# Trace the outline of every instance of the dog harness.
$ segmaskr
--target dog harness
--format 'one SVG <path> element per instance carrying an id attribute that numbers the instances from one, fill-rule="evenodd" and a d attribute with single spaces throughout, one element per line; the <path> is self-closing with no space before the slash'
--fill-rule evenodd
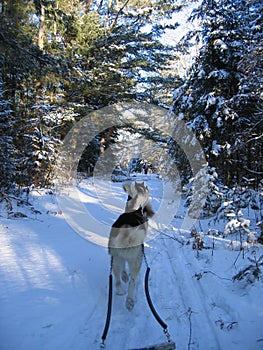
<path id="1" fill-rule="evenodd" d="M 128 226 L 135 227 L 141 225 L 148 221 L 147 217 L 145 216 L 144 216 L 142 207 L 141 207 L 135 211 L 121 214 L 117 220 L 116 220 L 112 226 L 112 227 L 119 228 L 125 225 L 130 225 Z"/>

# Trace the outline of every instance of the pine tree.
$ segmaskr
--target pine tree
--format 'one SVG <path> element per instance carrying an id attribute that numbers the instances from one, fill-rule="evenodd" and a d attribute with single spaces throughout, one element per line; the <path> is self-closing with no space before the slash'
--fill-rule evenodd
<path id="1" fill-rule="evenodd" d="M 254 91 L 248 87 L 245 75 L 240 71 L 240 65 L 248 47 L 253 43 L 254 39 L 260 32 L 259 22 L 261 17 L 262 7 L 257 1 L 235 1 L 223 0 L 219 1 L 211 0 L 205 0 L 194 12 L 192 18 L 198 18 L 201 26 L 202 45 L 199 55 L 191 68 L 189 76 L 184 85 L 177 90 L 174 95 L 174 111 L 193 129 L 201 143 L 211 166 L 215 166 L 221 179 L 227 184 L 244 181 L 244 177 L 251 178 L 247 169 L 249 162 L 252 172 L 259 169 L 254 169 L 251 163 L 253 158 L 252 153 L 253 145 L 249 144 L 247 136 L 252 128 L 259 126 L 259 117 L 258 112 L 262 107 L 262 101 L 260 101 L 260 84 L 256 83 L 253 87 Z M 248 90 L 244 93 L 245 86 Z M 196 34 L 200 35 L 200 31 Z"/>
<path id="2" fill-rule="evenodd" d="M 111 1 L 21 0 L 3 1 L 0 16 L 0 59 L 1 78 L 4 85 L 3 100 L 9 102 L 10 118 L 16 122 L 12 126 L 12 140 L 9 139 L 13 149 L 20 151 L 14 153 L 14 171 L 12 177 L 18 185 L 45 184 L 52 168 L 54 150 L 72 125 L 91 108 L 95 109 L 121 100 L 135 98 L 160 104 L 167 102 L 166 91 L 174 88 L 176 83 L 171 75 L 166 75 L 166 69 L 174 54 L 173 49 L 160 40 L 167 26 L 166 22 L 178 8 L 176 1 L 153 0 L 143 1 Z M 53 112 L 56 108 L 67 113 L 70 108 L 74 108 L 72 120 L 56 119 Z M 109 141 L 101 134 L 98 141 L 104 146 Z M 7 130 L 8 124 L 6 118 L 3 124 L 3 130 Z M 55 118 L 52 122 L 47 121 L 49 115 Z M 58 123 L 56 129 L 51 126 Z M 6 162 L 9 156 L 7 151 Z"/>
<path id="3" fill-rule="evenodd" d="M 9 101 L 4 99 L 4 85 L 0 80 L 0 189 L 10 189 L 14 185 L 15 181 L 16 164 L 15 163 L 16 153 L 17 151 L 14 145 L 13 138 L 13 131 L 14 121 L 12 117 L 12 112 Z"/>

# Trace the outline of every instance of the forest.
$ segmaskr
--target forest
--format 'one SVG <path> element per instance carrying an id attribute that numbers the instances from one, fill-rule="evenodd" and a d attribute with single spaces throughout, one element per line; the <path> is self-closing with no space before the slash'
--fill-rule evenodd
<path id="1" fill-rule="evenodd" d="M 257 189 L 262 185 L 262 134 L 263 130 L 262 109 L 262 2 L 258 0 L 205 0 L 201 1 L 185 0 L 68 0 L 1 0 L 0 5 L 0 116 L 0 189 L 5 193 L 18 188 L 43 187 L 52 185 L 52 178 L 58 150 L 65 136 L 75 123 L 89 112 L 122 101 L 141 101 L 164 107 L 173 112 L 173 118 L 182 120 L 195 134 L 202 147 L 212 173 L 216 173 L 216 181 L 225 186 L 242 186 Z M 122 131 L 114 128 L 97 135 L 83 154 L 80 164 L 80 171 L 93 170 L 102 149 L 115 142 Z M 166 148 L 182 172 L 183 182 L 187 183 L 191 177 L 189 169 L 183 166 L 184 156 L 175 141 L 166 139 Z M 129 128 L 130 134 L 137 131 Z"/>
<path id="2" fill-rule="evenodd" d="M 172 339 L 177 349 L 200 350 L 262 350 L 263 296 L 263 80 L 262 76 L 263 64 L 263 0 L 0 0 L 0 281 L 0 346 L 3 350 L 112 349 L 167 349 Z M 130 199 L 122 186 L 125 180 L 143 182 L 147 188 L 141 202 L 141 192 L 134 197 L 140 200 L 133 209 L 143 217 L 143 227 L 149 227 L 142 252 L 144 260 L 136 282 L 134 311 L 128 311 L 125 305 L 126 296 L 116 296 L 115 282 L 111 293 L 113 262 L 108 249 L 109 236 L 113 226 Z M 162 330 L 149 302 L 149 293 L 158 313 L 170 328 Z M 143 212 L 149 200 L 156 215 L 148 220 Z M 106 344 L 103 334 L 113 309 Z M 124 226 L 142 236 L 142 230 L 129 225 Z M 133 250 L 130 241 L 124 255 Z M 152 267 L 147 294 L 148 273 Z M 129 283 L 134 285 L 135 279 L 132 275 Z M 129 284 L 122 283 L 125 292 Z M 139 254 L 132 259 L 141 260 Z"/>

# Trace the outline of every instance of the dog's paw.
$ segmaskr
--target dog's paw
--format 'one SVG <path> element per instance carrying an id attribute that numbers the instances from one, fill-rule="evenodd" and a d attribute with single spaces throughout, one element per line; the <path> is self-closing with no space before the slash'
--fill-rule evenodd
<path id="1" fill-rule="evenodd" d="M 119 297 L 120 296 L 127 294 L 126 293 L 120 286 L 118 289 L 117 287 L 116 293 Z"/>
<path id="2" fill-rule="evenodd" d="M 129 277 L 126 271 L 124 270 L 123 269 L 121 277 L 123 281 L 123 282 L 127 283 L 129 281 Z"/>
<path id="3" fill-rule="evenodd" d="M 126 300 L 126 308 L 130 311 L 133 309 L 134 305 L 134 300 L 133 299 L 128 297 Z"/>

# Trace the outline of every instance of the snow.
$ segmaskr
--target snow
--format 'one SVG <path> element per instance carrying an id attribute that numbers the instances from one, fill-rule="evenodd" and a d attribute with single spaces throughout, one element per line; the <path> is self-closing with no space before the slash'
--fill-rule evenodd
<path id="1" fill-rule="evenodd" d="M 226 70 L 222 69 L 218 70 L 214 70 L 209 73 L 208 78 L 212 78 L 220 80 L 227 79 L 228 79 L 230 74 Z"/>
<path id="2" fill-rule="evenodd" d="M 0 239 L 0 308 L 0 328 L 1 350 L 40 350 L 99 349 L 107 311 L 109 258 L 106 247 L 92 243 L 78 235 L 66 220 L 57 204 L 56 195 L 44 190 L 33 190 L 29 196 L 29 201 L 32 206 L 27 205 L 16 207 L 13 202 L 13 209 L 24 213 L 28 217 L 7 216 L 2 202 L 1 208 Z M 241 252 L 239 239 L 229 234 L 225 238 L 215 235 L 214 230 L 223 231 L 225 222 L 213 223 L 212 219 L 196 222 L 197 235 L 181 228 L 186 214 L 185 200 L 182 196 L 177 198 L 176 211 L 172 220 L 162 233 L 147 241 L 145 250 L 151 270 L 149 285 L 151 298 L 157 311 L 168 326 L 168 330 L 178 349 L 201 350 L 207 349 L 212 350 L 226 349 L 231 350 L 263 349 L 263 331 L 262 278 L 233 278 L 243 269 L 257 261 L 263 253 L 262 246 L 243 243 L 243 248 Z M 113 295 L 112 318 L 106 342 L 106 349 L 121 350 L 157 344 L 166 340 L 161 328 L 152 315 L 145 298 L 143 284 L 145 266 L 143 266 L 137 282 L 135 307 L 130 313 L 125 307 L 125 297 Z M 79 185 L 80 199 L 97 219 L 107 223 L 109 228 L 124 207 L 126 198 L 120 183 L 105 183 L 105 189 L 110 189 L 107 196 L 107 191 L 101 192 L 101 183 L 84 180 Z M 163 180 L 152 175 L 142 177 L 148 184 L 154 208 L 164 210 L 163 197 L 165 193 Z M 202 239 L 204 245 L 202 250 L 193 249 L 198 236 Z M 114 207 L 109 204 L 114 196 L 116 200 Z M 149 225 L 154 226 L 152 219 Z M 209 234 L 203 234 L 209 230 Z"/>
<path id="3" fill-rule="evenodd" d="M 222 147 L 222 146 L 218 144 L 216 140 L 213 140 L 212 147 L 212 149 L 211 153 L 216 156 L 218 156 L 220 154 Z"/>

